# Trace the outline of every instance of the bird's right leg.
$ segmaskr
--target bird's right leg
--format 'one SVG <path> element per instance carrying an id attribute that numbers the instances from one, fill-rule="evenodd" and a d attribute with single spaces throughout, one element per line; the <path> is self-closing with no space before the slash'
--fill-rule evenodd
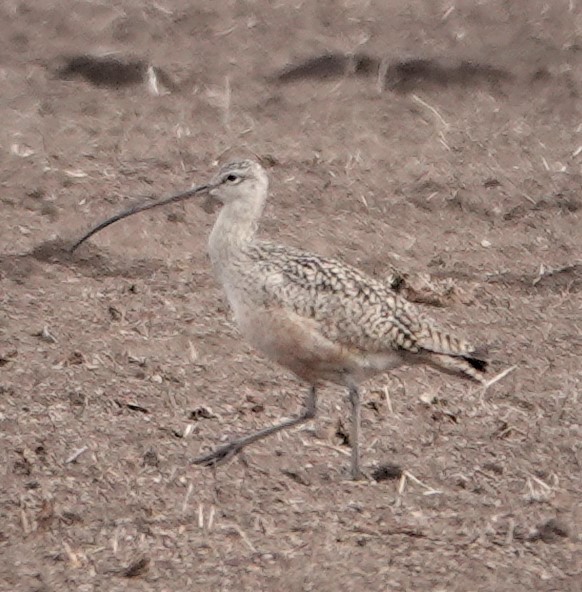
<path id="1" fill-rule="evenodd" d="M 361 400 L 360 393 L 357 387 L 353 385 L 349 387 L 349 397 L 352 410 L 350 437 L 350 441 L 352 453 L 351 458 L 351 476 L 353 480 L 357 480 L 363 477 L 360 467 L 360 451 L 359 446 L 361 418 Z"/>
<path id="2" fill-rule="evenodd" d="M 223 446 L 217 448 L 211 453 L 194 458 L 191 462 L 195 464 L 207 466 L 215 466 L 224 463 L 238 453 L 247 446 L 278 432 L 301 424 L 315 417 L 316 413 L 316 388 L 311 386 L 305 403 L 305 407 L 303 411 L 299 416 L 285 420 L 279 423 L 243 437 L 231 441 Z"/>

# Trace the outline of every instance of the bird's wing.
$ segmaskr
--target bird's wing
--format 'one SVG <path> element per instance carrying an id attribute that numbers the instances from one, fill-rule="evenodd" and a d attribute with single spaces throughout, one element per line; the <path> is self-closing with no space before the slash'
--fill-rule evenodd
<path id="1" fill-rule="evenodd" d="M 330 258 L 321 257 L 296 249 L 264 242 L 256 244 L 263 252 L 267 251 L 269 256 L 262 259 L 266 268 L 263 290 L 266 297 L 301 316 L 314 320 L 322 334 L 327 338 L 348 347 L 368 352 L 382 352 L 390 349 L 403 350 L 413 353 L 424 351 L 447 356 L 469 358 L 478 351 L 472 345 L 438 328 L 434 322 L 423 315 L 415 306 L 384 283 L 367 276 L 355 268 Z"/>
<path id="2" fill-rule="evenodd" d="M 256 269 L 265 305 L 287 310 L 314 323 L 315 330 L 328 340 L 348 349 L 368 353 L 384 353 L 395 350 L 422 355 L 427 362 L 443 370 L 461 373 L 483 383 L 482 373 L 487 369 L 487 362 L 479 350 L 465 341 L 438 328 L 434 322 L 423 316 L 417 308 L 385 284 L 363 274 L 352 266 L 297 250 L 266 243 L 256 243 L 251 247 L 257 250 L 255 260 L 260 269 Z"/>
<path id="3" fill-rule="evenodd" d="M 348 347 L 370 352 L 400 349 L 416 352 L 425 347 L 418 341 L 424 338 L 424 325 L 415 307 L 383 283 L 363 274 L 353 267 L 334 260 L 309 254 L 296 249 L 261 243 L 260 248 L 263 252 L 268 251 L 269 256 L 262 259 L 266 268 L 261 275 L 265 278 L 263 290 L 267 298 L 299 315 L 316 321 L 320 331 L 327 338 Z"/>

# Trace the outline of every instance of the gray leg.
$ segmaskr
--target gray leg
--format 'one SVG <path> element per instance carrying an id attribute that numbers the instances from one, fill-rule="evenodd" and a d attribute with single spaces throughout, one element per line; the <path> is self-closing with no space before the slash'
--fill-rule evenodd
<path id="1" fill-rule="evenodd" d="M 192 460 L 192 464 L 197 464 L 207 466 L 215 466 L 224 463 L 238 453 L 247 446 L 255 442 L 278 432 L 301 424 L 315 417 L 316 413 L 316 387 L 311 387 L 305 403 L 305 407 L 302 413 L 297 417 L 285 420 L 278 424 L 263 429 L 256 432 L 232 441 L 223 446 L 219 447 L 209 454 L 200 456 Z"/>
<path id="2" fill-rule="evenodd" d="M 351 473 L 352 479 L 357 480 L 361 478 L 362 474 L 360 468 L 359 441 L 360 437 L 361 407 L 361 403 L 360 394 L 357 387 L 351 386 L 349 389 L 349 397 L 352 409 L 352 419 L 350 437 L 350 442 L 352 451 L 351 462 Z"/>

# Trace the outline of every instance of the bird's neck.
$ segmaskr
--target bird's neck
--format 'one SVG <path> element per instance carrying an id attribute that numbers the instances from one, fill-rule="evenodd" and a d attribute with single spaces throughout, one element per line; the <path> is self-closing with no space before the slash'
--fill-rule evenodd
<path id="1" fill-rule="evenodd" d="M 266 188 L 265 191 L 256 192 L 252 199 L 239 199 L 223 206 L 209 238 L 209 254 L 214 268 L 219 273 L 243 250 L 244 246 L 252 242 L 256 234 L 259 220 L 263 211 L 266 197 Z"/>

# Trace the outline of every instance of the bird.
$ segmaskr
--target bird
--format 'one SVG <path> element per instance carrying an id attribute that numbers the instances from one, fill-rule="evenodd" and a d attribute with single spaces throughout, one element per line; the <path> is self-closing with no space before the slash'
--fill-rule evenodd
<path id="1" fill-rule="evenodd" d="M 439 328 L 428 316 L 389 285 L 365 274 L 356 268 L 333 258 L 322 257 L 304 250 L 258 238 L 258 227 L 269 192 L 269 179 L 265 169 L 256 159 L 241 159 L 228 163 L 207 183 L 163 199 L 134 206 L 96 225 L 71 246 L 73 251 L 89 237 L 112 223 L 141 211 L 188 199 L 199 194 L 206 195 L 205 210 L 216 203 L 222 206 L 208 239 L 208 253 L 215 277 L 222 286 L 240 332 L 255 349 L 299 378 L 308 387 L 303 409 L 298 415 L 236 439 L 192 459 L 192 464 L 210 466 L 222 464 L 251 444 L 281 431 L 301 425 L 316 416 L 318 390 L 329 383 L 346 388 L 351 408 L 351 424 L 349 438 L 351 449 L 350 475 L 354 481 L 363 477 L 360 455 L 361 393 L 363 383 L 375 376 L 387 373 L 403 365 L 424 364 L 486 385 L 485 374 L 488 363 L 484 348 L 475 347 L 463 339 Z"/>

